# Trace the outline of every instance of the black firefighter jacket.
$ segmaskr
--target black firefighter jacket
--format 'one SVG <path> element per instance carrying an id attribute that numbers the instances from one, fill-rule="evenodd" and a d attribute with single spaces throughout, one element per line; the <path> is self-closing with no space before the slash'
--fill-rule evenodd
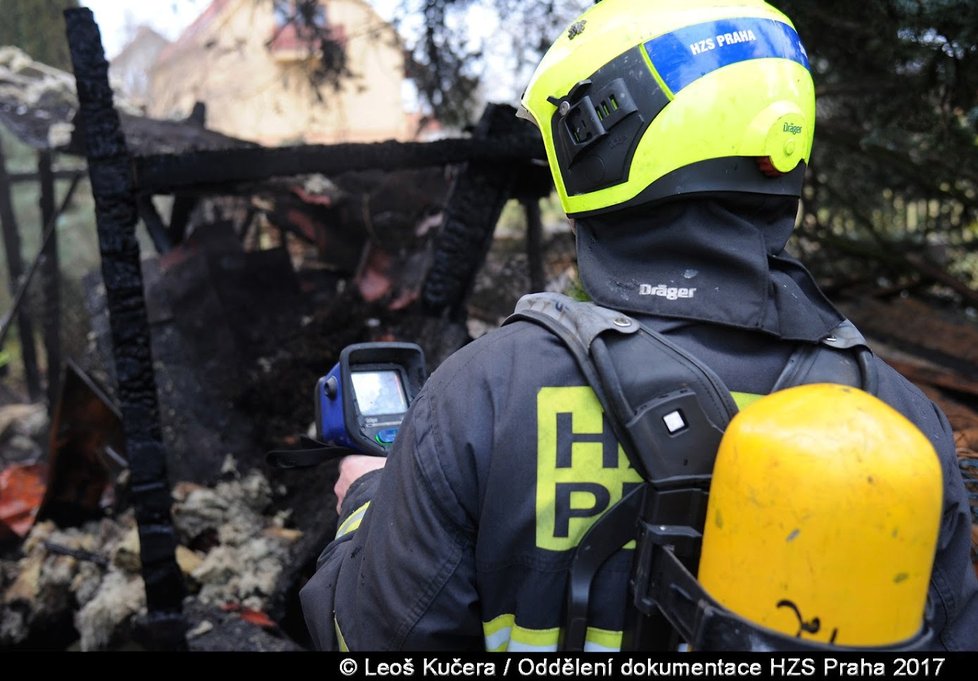
<path id="1" fill-rule="evenodd" d="M 340 647 L 352 650 L 556 650 L 571 551 L 598 513 L 616 502 L 639 479 L 615 441 L 594 396 L 567 350 L 555 336 L 530 322 L 516 322 L 475 341 L 452 356 L 432 375 L 413 405 L 384 470 L 369 474 L 352 487 L 343 508 L 338 538 L 324 552 L 319 569 L 301 593 L 306 620 L 317 646 L 329 648 L 338 630 Z M 941 457 L 946 482 L 943 521 L 930 592 L 942 645 L 950 649 L 978 649 L 978 589 L 970 561 L 970 515 L 948 422 L 930 401 L 881 361 L 879 395 L 927 433 Z M 615 650 L 620 645 L 631 551 L 621 551 L 601 570 L 596 581 L 587 647 L 592 650 Z M 751 392 L 757 375 L 777 376 L 784 358 L 770 342 L 753 349 L 740 337 L 726 363 L 750 366 L 750 376 L 737 377 L 712 364 L 731 389 Z"/>
<path id="2" fill-rule="evenodd" d="M 617 443 L 572 355 L 552 333 L 530 322 L 518 321 L 478 338 L 447 359 L 430 377 L 406 417 L 385 468 L 362 477 L 347 493 L 336 539 L 324 551 L 317 571 L 300 593 L 305 618 L 316 647 L 358 650 L 474 650 L 545 651 L 557 649 L 569 563 L 578 540 L 595 519 L 640 480 Z M 585 288 L 597 303 L 627 312 L 673 340 L 713 369 L 732 392 L 768 394 L 796 344 L 817 342 L 843 319 L 821 295 L 807 271 L 782 251 L 794 224 L 798 201 L 740 199 L 676 202 L 635 215 L 577 222 L 578 263 Z M 929 595 L 941 648 L 978 650 L 978 586 L 970 558 L 971 516 L 948 421 L 929 399 L 880 360 L 878 396 L 912 421 L 930 438 L 941 459 L 945 482 L 942 524 Z M 631 550 L 621 550 L 602 567 L 593 584 L 587 650 L 618 650 L 627 600 Z M 676 288 L 677 296 L 645 295 Z"/>

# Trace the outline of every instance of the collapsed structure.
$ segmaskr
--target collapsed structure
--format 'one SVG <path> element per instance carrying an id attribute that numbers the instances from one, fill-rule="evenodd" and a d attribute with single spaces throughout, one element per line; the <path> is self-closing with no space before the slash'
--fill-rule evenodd
<path id="1" fill-rule="evenodd" d="M 155 121 L 115 109 L 97 30 L 88 10 L 67 15 L 79 100 L 61 77 L 58 113 L 21 102 L 3 107 L 4 123 L 20 131 L 32 125 L 35 148 L 85 156 L 97 207 L 102 273 L 89 278 L 87 302 L 92 314 L 91 352 L 70 362 L 52 361 L 67 368 L 66 384 L 88 386 L 81 397 L 52 392 L 53 432 L 72 435 L 93 408 L 106 418 L 100 437 L 62 437 L 50 448 L 51 480 L 64 479 L 72 459 L 105 469 L 85 486 L 92 494 L 65 497 L 48 490 L 39 517 L 98 519 L 125 507 L 103 503 L 106 489 L 123 490 L 138 530 L 141 574 L 146 590 L 143 642 L 154 647 L 183 646 L 182 594 L 190 587 L 180 565 L 187 539 L 174 524 L 173 484 L 220 485 L 225 456 L 233 453 L 243 470 L 261 469 L 264 449 L 287 443 L 311 421 L 311 387 L 349 342 L 397 336 L 422 343 L 433 366 L 468 339 L 466 305 L 504 203 L 514 196 L 530 206 L 549 191 L 549 177 L 533 160 L 541 153 L 538 141 L 517 123 L 508 107 L 490 107 L 472 136 L 429 143 L 385 143 L 266 149 L 207 131 L 197 118 L 180 123 Z M 335 521 L 327 466 L 311 475 L 266 470 L 278 494 L 265 511 L 275 517 L 288 510 L 289 570 L 265 609 L 279 620 L 289 617 L 289 594 L 331 534 Z M 158 255 L 141 259 L 135 232 L 138 215 Z M 31 640 L 29 616 L 12 625 L 8 645 Z M 49 545 L 35 537 L 24 544 L 28 560 Z M 153 196 L 172 196 L 169 220 L 163 217 Z M 539 277 L 541 245 L 537 238 L 529 257 Z M 31 590 L 19 585 L 10 601 L 23 604 Z M 94 636 L 83 645 L 106 645 L 119 637 Z M 540 234 L 539 210 L 530 210 L 531 231 Z M 225 597 L 247 607 L 230 591 Z"/>
<path id="2" fill-rule="evenodd" d="M 102 269 L 88 280 L 92 351 L 83 357 L 61 358 L 56 339 L 47 345 L 47 391 L 53 419 L 47 433 L 25 425 L 24 461 L 37 461 L 39 441 L 51 468 L 39 505 L 10 561 L 2 562 L 0 646 L 37 646 L 40 631 L 59 632 L 46 645 L 78 643 L 87 650 L 123 645 L 139 631 L 148 647 L 287 649 L 303 643 L 295 593 L 336 525 L 330 466 L 299 474 L 265 468 L 263 451 L 290 444 L 312 419 L 311 389 L 346 344 L 365 340 L 400 339 L 421 343 L 432 368 L 472 335 L 473 294 L 483 288 L 484 324 L 492 326 L 521 292 L 540 289 L 573 264 L 567 251 L 550 250 L 547 272 L 538 201 L 552 189 L 538 139 L 504 107 L 490 106 L 471 136 L 426 143 L 347 144 L 267 149 L 206 130 L 203 111 L 183 123 L 148 120 L 114 101 L 91 13 L 80 9 L 68 15 L 79 102 L 70 76 L 10 58 L 11 90 L 0 89 L 0 121 L 39 151 L 39 173 L 23 180 L 47 183 L 50 209 L 43 222 L 55 224 L 54 154 L 84 156 L 98 208 Z M 868 302 L 846 309 L 865 330 L 915 353 L 894 356 L 898 368 L 927 389 L 948 414 L 958 435 L 963 470 L 978 472 L 977 376 L 965 354 L 978 346 L 975 328 L 946 321 L 948 332 L 907 341 L 909 325 L 883 326 L 901 309 L 916 320 L 924 312 L 899 299 L 882 314 Z M 514 197 L 527 208 L 525 268 L 485 261 L 503 205 Z M 48 319 L 58 320 L 56 240 L 50 240 L 42 273 Z M 139 217 L 157 254 L 142 258 L 134 232 Z M 60 496 L 57 481 L 66 477 L 91 495 Z M 35 91 L 23 83 L 32 68 L 55 86 Z M 91 422 L 97 412 L 102 428 L 95 437 L 78 425 Z M 23 265 L 9 268 L 14 291 L 22 284 Z M 7 214 L 1 214 L 5 235 L 17 232 Z M 7 260 L 21 249 L 10 236 Z M 170 212 L 160 211 L 160 196 L 168 197 Z M 36 94 L 15 102 L 13 92 Z M 37 395 L 43 381 L 35 365 Z M 960 348 L 945 345 L 960 336 Z"/>

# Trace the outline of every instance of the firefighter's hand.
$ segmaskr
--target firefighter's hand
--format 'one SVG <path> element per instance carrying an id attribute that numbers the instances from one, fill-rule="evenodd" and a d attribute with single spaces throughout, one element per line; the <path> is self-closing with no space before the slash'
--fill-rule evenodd
<path id="1" fill-rule="evenodd" d="M 341 513 L 342 504 L 350 485 L 366 473 L 383 467 L 386 462 L 386 457 L 359 455 L 348 455 L 340 460 L 338 468 L 339 476 L 333 488 L 337 498 L 337 514 Z"/>

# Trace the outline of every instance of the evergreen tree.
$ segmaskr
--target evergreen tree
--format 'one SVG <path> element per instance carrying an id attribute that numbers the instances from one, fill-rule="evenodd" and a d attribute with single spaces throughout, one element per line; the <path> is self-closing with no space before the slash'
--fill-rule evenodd
<path id="1" fill-rule="evenodd" d="M 62 12 L 65 8 L 78 7 L 78 0 L 0 0 L 0 46 L 9 45 L 17 46 L 37 61 L 66 70 L 71 70 L 70 56 L 65 33 L 65 25 Z"/>
<path id="2" fill-rule="evenodd" d="M 863 283 L 895 289 L 938 285 L 937 291 L 954 294 L 954 301 L 978 306 L 978 28 L 974 0 L 768 0 L 791 17 L 808 49 L 818 98 L 815 149 L 806 190 L 805 212 L 796 245 L 809 265 L 832 293 Z M 414 73 L 422 76 L 420 92 L 441 120 L 462 120 L 472 115 L 471 94 L 477 91 L 479 51 L 460 38 L 464 25 L 456 17 L 477 0 L 403 0 L 405 8 L 422 8 L 424 26 L 416 45 L 409 46 Z M 581 4 L 575 0 L 557 3 L 552 0 L 487 0 L 520 28 L 520 56 L 535 61 L 550 42 L 541 35 L 555 36 L 553 11 Z"/>
<path id="3" fill-rule="evenodd" d="M 810 265 L 827 281 L 844 288 L 870 277 L 872 285 L 915 286 L 938 281 L 973 305 L 978 304 L 978 240 L 975 225 L 978 214 L 978 17 L 973 0 L 869 0 L 857 3 L 840 0 L 772 0 L 794 21 L 809 52 L 818 100 L 818 117 L 801 244 Z M 953 280 L 943 276 L 947 268 L 959 278 Z"/>

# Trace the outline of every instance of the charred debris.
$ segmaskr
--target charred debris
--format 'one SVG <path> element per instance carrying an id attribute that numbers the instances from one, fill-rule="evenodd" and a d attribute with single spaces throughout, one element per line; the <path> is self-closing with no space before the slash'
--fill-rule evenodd
<path id="1" fill-rule="evenodd" d="M 30 103 L 0 100 L 0 121 L 49 159 L 56 153 L 84 156 L 95 202 L 101 269 L 86 279 L 86 301 L 91 323 L 88 353 L 62 358 L 52 343 L 41 363 L 34 357 L 32 403 L 0 409 L 4 429 L 0 580 L 0 648 L 291 650 L 307 645 L 296 594 L 336 527 L 330 465 L 299 473 L 269 469 L 263 458 L 268 449 L 292 445 L 313 421 L 312 389 L 349 343 L 389 338 L 421 343 L 431 367 L 469 340 L 478 323 L 467 311 L 500 214 L 509 199 L 524 201 L 535 241 L 507 262 L 509 280 L 482 305 L 484 326 L 493 326 L 535 277 L 566 262 L 544 266 L 539 212 L 531 207 L 552 189 L 538 137 L 505 106 L 489 106 L 471 135 L 429 142 L 263 148 L 208 131 L 202 124 L 203 109 L 185 123 L 148 120 L 115 105 L 97 27 L 89 10 L 66 12 L 75 80 Z M 26 270 L 35 269 L 42 291 L 56 290 L 58 272 L 51 257 L 12 270 L 12 292 L 24 286 Z M 46 181 L 42 170 L 27 177 L 0 177 L 0 191 L 19 181 Z M 57 298 L 44 297 L 43 319 L 60 317 Z M 144 227 L 156 253 L 141 253 L 136 224 Z M 4 234 L 17 235 L 16 221 L 3 214 Z M 26 315 L 28 334 L 33 310 L 21 303 L 15 314 Z M 46 390 L 51 409 L 35 406 Z"/>
<path id="2" fill-rule="evenodd" d="M 202 106 L 184 123 L 145 119 L 113 99 L 98 30 L 88 9 L 66 11 L 75 82 L 37 65 L 9 70 L 11 83 L 33 68 L 55 85 L 28 101 L 17 101 L 0 76 L 0 122 L 38 152 L 38 172 L 8 175 L 0 155 L 0 208 L 14 308 L 4 317 L 4 336 L 16 318 L 30 403 L 0 406 L 0 649 L 111 649 L 298 650 L 309 645 L 296 596 L 336 525 L 332 465 L 292 473 L 266 466 L 265 451 L 295 445 L 313 420 L 312 388 L 350 342 L 405 339 L 422 345 L 430 368 L 506 315 L 521 293 L 545 288 L 566 290 L 575 269 L 570 234 L 544 232 L 539 205 L 552 189 L 539 138 L 505 106 L 490 105 L 469 136 L 434 141 L 264 148 L 207 130 Z M 912 298 L 865 296 L 842 305 L 887 359 L 943 406 L 956 430 L 962 467 L 978 503 L 978 358 L 976 325 L 948 318 Z M 77 170 L 58 170 L 58 155 L 84 157 L 95 202 L 101 269 L 86 278 L 85 306 L 91 325 L 86 352 L 70 357 L 61 352 L 56 221 L 81 177 Z M 42 185 L 42 252 L 24 264 L 10 192 L 18 181 Z M 493 238 L 504 205 L 513 198 L 523 204 L 527 232 L 512 245 Z M 21 293 L 36 275 L 42 292 L 43 357 L 32 356 L 35 314 Z M 142 254 L 135 230 L 141 222 L 154 251 Z M 54 179 L 73 181 L 59 202 Z M 913 333 L 923 325 L 940 333 Z"/>

